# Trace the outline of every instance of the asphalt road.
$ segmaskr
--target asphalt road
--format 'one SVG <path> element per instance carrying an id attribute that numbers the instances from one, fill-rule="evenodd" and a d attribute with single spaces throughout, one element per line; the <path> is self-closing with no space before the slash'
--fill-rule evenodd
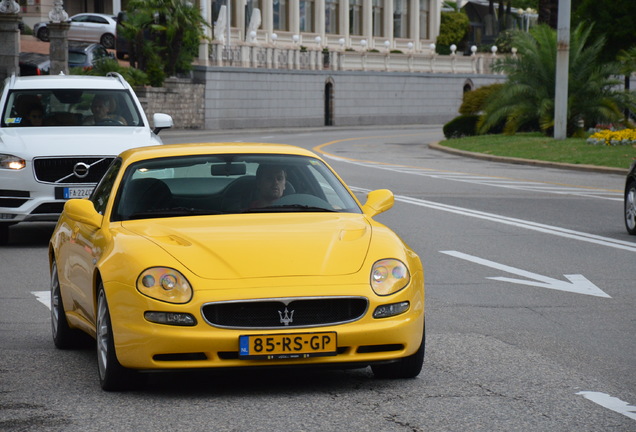
<path id="1" fill-rule="evenodd" d="M 94 350 L 57 351 L 50 338 L 49 309 L 36 299 L 48 290 L 46 244 L 53 228 L 50 224 L 18 225 L 11 230 L 11 243 L 0 251 L 0 431 L 167 431 L 177 429 L 195 431 L 369 431 L 636 431 L 636 319 L 635 267 L 636 239 L 627 235 L 622 220 L 623 176 L 474 160 L 430 150 L 426 144 L 442 138 L 440 127 L 351 129 L 331 128 L 287 131 L 161 132 L 165 142 L 249 141 L 290 143 L 311 149 L 321 154 L 362 198 L 369 189 L 388 188 L 395 192 L 396 205 L 377 219 L 393 228 L 420 254 L 426 270 L 427 351 L 423 371 L 416 380 L 376 381 L 369 370 L 236 371 L 152 375 L 144 386 L 125 393 L 105 393 L 99 389 Z"/>

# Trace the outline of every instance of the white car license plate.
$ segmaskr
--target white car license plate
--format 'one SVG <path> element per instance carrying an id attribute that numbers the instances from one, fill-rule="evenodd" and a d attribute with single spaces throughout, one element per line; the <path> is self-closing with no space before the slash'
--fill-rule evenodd
<path id="1" fill-rule="evenodd" d="M 87 188 L 76 188 L 64 187 L 63 190 L 63 195 L 64 199 L 84 198 L 90 196 L 93 190 L 93 187 Z"/>

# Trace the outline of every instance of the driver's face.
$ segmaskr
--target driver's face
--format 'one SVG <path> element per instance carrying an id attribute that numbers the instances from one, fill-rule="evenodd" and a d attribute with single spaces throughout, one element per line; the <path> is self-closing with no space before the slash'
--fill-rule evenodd
<path id="1" fill-rule="evenodd" d="M 282 196 L 285 189 L 286 177 L 285 171 L 281 169 L 266 170 L 259 179 L 257 186 L 258 195 L 260 199 L 271 201 L 278 199 Z"/>
<path id="2" fill-rule="evenodd" d="M 99 101 L 94 101 L 92 104 L 91 109 L 93 113 L 96 117 L 105 117 L 108 113 L 108 107 L 105 101 L 97 100 Z"/>

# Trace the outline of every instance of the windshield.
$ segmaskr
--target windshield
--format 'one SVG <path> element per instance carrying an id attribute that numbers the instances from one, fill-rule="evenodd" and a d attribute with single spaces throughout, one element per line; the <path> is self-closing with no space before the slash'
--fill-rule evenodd
<path id="1" fill-rule="evenodd" d="M 297 212 L 362 212 L 355 200 L 330 169 L 320 160 L 310 157 L 288 155 L 248 154 L 210 155 L 167 158 L 144 161 L 132 165 L 128 168 L 120 185 L 112 220 L 122 220 L 217 214 Z"/>
<path id="2" fill-rule="evenodd" d="M 34 90 L 12 91 L 8 96 L 2 115 L 2 127 L 69 126 L 143 126 L 143 121 L 130 93 L 125 90 L 97 90 L 63 89 L 45 90 Z"/>

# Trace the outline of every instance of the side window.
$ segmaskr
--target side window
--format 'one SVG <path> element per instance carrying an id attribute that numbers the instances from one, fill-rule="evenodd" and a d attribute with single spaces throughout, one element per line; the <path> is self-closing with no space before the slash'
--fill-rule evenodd
<path id="1" fill-rule="evenodd" d="M 90 18 L 90 22 L 95 23 L 104 24 L 108 24 L 108 21 L 102 17 L 96 16 L 91 16 Z"/>
<path id="2" fill-rule="evenodd" d="M 121 167 L 122 161 L 118 158 L 113 161 L 102 179 L 94 189 L 89 199 L 92 201 L 94 206 L 98 213 L 104 215 L 107 203 L 112 191 L 113 186 Z"/>

